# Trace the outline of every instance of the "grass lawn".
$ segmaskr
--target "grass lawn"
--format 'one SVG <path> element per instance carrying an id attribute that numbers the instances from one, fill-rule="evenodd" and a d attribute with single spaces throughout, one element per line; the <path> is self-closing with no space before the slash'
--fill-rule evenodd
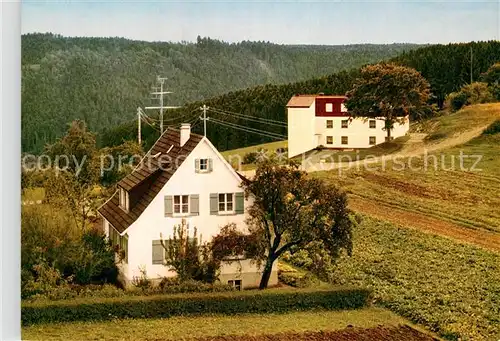
<path id="1" fill-rule="evenodd" d="M 465 244 L 460 244 L 448 239 L 397 226 L 364 216 L 363 222 L 355 229 L 353 257 L 342 257 L 332 273 L 331 279 L 334 285 L 353 285 L 373 288 L 377 304 L 389 309 L 450 339 L 455 340 L 460 337 L 464 340 L 500 340 L 500 255 Z"/>
<path id="2" fill-rule="evenodd" d="M 160 340 L 179 340 L 191 338 L 224 335 L 252 335 L 271 334 L 283 332 L 296 332 L 343 329 L 350 325 L 358 327 L 374 327 L 381 324 L 389 326 L 407 323 L 404 319 L 385 309 L 372 307 L 358 310 L 336 311 L 322 311 L 292 312 L 284 314 L 186 317 L 176 317 L 165 319 L 143 319 L 115 320 L 110 322 L 88 323 L 67 323 L 39 325 L 30 327 L 23 327 L 22 336 L 24 340 Z"/>
<path id="3" fill-rule="evenodd" d="M 461 110 L 450 114 L 444 114 L 441 116 L 433 118 L 424 122 L 420 125 L 423 130 L 429 134 L 428 139 L 431 140 L 437 140 L 446 138 L 458 133 L 486 125 L 491 123 L 500 117 L 500 103 L 486 103 L 488 104 L 483 104 L 468 106 Z"/>

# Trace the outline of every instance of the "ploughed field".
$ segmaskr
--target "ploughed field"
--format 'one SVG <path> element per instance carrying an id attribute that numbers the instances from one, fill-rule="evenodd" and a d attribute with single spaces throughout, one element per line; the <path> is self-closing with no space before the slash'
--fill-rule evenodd
<path id="1" fill-rule="evenodd" d="M 337 331 L 326 331 L 298 333 L 286 333 L 270 335 L 248 336 L 224 336 L 196 339 L 198 341 L 287 341 L 291 340 L 304 341 L 369 341 L 406 341 L 410 340 L 419 341 L 430 341 L 438 339 L 405 325 L 394 327 L 387 327 L 381 326 L 370 328 L 349 328 Z"/>

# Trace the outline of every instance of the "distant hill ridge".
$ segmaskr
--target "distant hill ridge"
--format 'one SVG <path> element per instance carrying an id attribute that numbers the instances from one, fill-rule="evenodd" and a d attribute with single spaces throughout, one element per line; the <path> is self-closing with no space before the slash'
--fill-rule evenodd
<path id="1" fill-rule="evenodd" d="M 381 61 L 419 47 L 413 44 L 316 46 L 296 45 L 281 45 L 264 42 L 253 42 L 227 43 L 212 39 L 198 37 L 197 43 L 148 42 L 128 40 L 123 38 L 71 38 L 50 34 L 28 34 L 22 36 L 22 149 L 26 152 L 40 152 L 46 143 L 52 142 L 64 133 L 68 123 L 77 118 L 85 120 L 91 130 L 102 133 L 105 128 L 115 127 L 134 118 L 138 106 L 149 105 L 149 93 L 157 75 L 168 77 L 167 88 L 175 92 L 166 97 L 169 105 L 181 105 L 264 84 L 280 84 L 301 81 L 359 67 L 364 64 Z"/>

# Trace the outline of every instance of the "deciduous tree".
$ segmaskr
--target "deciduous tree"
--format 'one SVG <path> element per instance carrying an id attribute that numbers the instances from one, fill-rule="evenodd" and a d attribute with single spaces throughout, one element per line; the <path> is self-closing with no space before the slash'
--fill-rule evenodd
<path id="1" fill-rule="evenodd" d="M 274 262 L 286 251 L 303 249 L 314 243 L 320 242 L 330 255 L 335 259 L 344 248 L 350 255 L 352 248 L 352 227 L 353 223 L 349 215 L 346 194 L 342 192 L 336 187 L 327 184 L 319 179 L 308 177 L 306 173 L 298 169 L 297 165 L 278 165 L 274 162 L 267 160 L 258 165 L 254 179 L 244 184 L 246 196 L 251 196 L 255 199 L 249 209 L 249 217 L 247 223 L 252 234 L 258 237 L 262 246 L 261 256 L 264 261 L 264 267 L 259 289 L 267 288 Z"/>
<path id="2" fill-rule="evenodd" d="M 430 86 L 426 79 L 418 72 L 412 68 L 390 64 L 381 63 L 364 67 L 361 71 L 360 76 L 355 82 L 353 87 L 347 94 L 348 99 L 345 104 L 351 116 L 356 117 L 367 117 L 384 120 L 385 124 L 384 128 L 387 132 L 387 140 L 391 141 L 391 131 L 396 123 L 404 123 L 408 115 L 416 116 L 428 109 L 428 102 L 430 94 Z"/>

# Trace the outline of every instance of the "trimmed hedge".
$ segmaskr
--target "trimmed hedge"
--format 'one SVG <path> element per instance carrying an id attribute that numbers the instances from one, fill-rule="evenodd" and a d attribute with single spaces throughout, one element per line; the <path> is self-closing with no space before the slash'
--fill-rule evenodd
<path id="1" fill-rule="evenodd" d="M 301 311 L 313 309 L 320 309 L 335 310 L 360 308 L 368 305 L 371 297 L 371 291 L 366 289 L 338 289 L 321 291 L 299 290 L 253 291 L 233 293 L 179 295 L 162 296 L 134 297 L 109 299 L 81 300 L 40 303 L 27 303 L 22 305 L 22 325 L 30 325 L 44 323 L 69 322 L 76 321 L 100 321 L 118 318 L 165 318 L 175 316 L 215 314 L 235 315 L 245 313 L 283 313 L 291 311 Z"/>

